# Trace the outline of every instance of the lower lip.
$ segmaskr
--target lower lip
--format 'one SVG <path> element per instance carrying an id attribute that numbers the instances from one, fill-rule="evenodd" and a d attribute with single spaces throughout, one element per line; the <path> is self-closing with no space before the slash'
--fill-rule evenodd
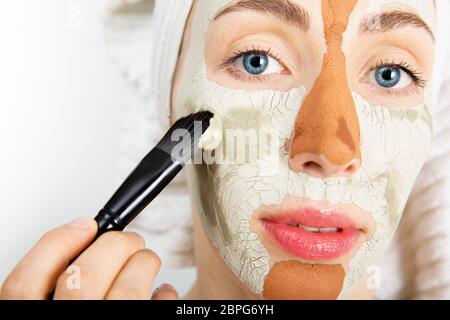
<path id="1" fill-rule="evenodd" d="M 301 227 L 291 226 L 287 224 L 268 220 L 263 220 L 263 225 L 269 234 L 283 249 L 297 257 L 305 260 L 316 261 L 324 261 L 338 258 L 351 250 L 355 245 L 357 241 L 359 233 L 358 229 L 354 227 L 345 227 L 336 232 L 317 233 L 307 231 Z"/>

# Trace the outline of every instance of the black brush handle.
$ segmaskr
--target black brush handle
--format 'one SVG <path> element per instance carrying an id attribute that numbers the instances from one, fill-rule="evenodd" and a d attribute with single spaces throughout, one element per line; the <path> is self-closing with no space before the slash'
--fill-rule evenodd
<path id="1" fill-rule="evenodd" d="M 172 180 L 183 168 L 183 163 L 174 162 L 169 154 L 157 148 L 153 148 L 147 155 L 127 178 L 109 200 L 95 218 L 98 224 L 98 230 L 97 237 L 108 231 L 122 231 Z"/>
<path id="2" fill-rule="evenodd" d="M 156 147 L 151 150 L 126 179 L 105 205 L 99 212 L 95 218 L 98 225 L 98 229 L 94 241 L 103 234 L 109 231 L 122 231 L 174 178 L 183 169 L 183 164 L 178 162 L 174 162 L 169 154 Z M 54 290 L 48 295 L 48 299 L 52 300 L 55 294 Z M 76 257 L 69 263 L 72 264 Z"/>

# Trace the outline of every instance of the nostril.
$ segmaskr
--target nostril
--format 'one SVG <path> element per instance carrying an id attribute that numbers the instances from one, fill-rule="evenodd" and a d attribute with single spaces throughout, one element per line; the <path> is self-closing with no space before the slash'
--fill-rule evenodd
<path id="1" fill-rule="evenodd" d="M 346 177 L 354 175 L 360 168 L 360 161 L 355 159 L 343 165 L 341 164 L 334 164 L 332 163 L 322 155 L 318 155 L 309 153 L 303 153 L 292 158 L 289 158 L 289 165 L 291 169 L 296 172 L 301 172 L 310 176 L 318 178 L 339 177 Z"/>
<path id="2" fill-rule="evenodd" d="M 359 169 L 359 162 L 355 163 L 356 162 L 352 162 L 345 170 L 346 173 L 352 175 L 356 173 Z"/>
<path id="3" fill-rule="evenodd" d="M 303 164 L 303 168 L 306 170 L 310 170 L 317 171 L 321 169 L 321 165 L 313 161 L 308 161 Z"/>
<path id="4" fill-rule="evenodd" d="M 356 166 L 352 165 L 350 165 L 346 170 L 348 173 L 353 174 L 356 170 Z"/>

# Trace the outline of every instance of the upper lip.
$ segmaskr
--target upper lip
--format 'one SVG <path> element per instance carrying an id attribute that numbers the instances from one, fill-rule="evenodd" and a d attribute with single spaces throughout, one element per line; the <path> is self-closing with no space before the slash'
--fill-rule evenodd
<path id="1" fill-rule="evenodd" d="M 318 209 L 310 207 L 302 207 L 297 209 L 283 212 L 273 213 L 269 213 L 261 218 L 264 220 L 280 224 L 304 226 L 304 227 L 315 228 L 329 228 L 346 229 L 350 228 L 355 229 L 362 229 L 349 215 L 343 214 L 333 209 Z"/>

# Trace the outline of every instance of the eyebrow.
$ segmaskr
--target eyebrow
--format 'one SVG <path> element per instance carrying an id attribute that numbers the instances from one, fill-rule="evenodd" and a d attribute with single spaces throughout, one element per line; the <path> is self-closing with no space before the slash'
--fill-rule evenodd
<path id="1" fill-rule="evenodd" d="M 359 29 L 361 34 L 362 33 L 386 32 L 407 27 L 414 27 L 423 29 L 430 34 L 434 42 L 435 38 L 434 35 L 430 27 L 416 14 L 397 10 L 393 11 L 385 12 L 374 15 L 363 20 L 361 24 Z"/>
<path id="2" fill-rule="evenodd" d="M 240 11 L 251 10 L 275 17 L 289 24 L 296 26 L 305 31 L 308 31 L 310 24 L 310 17 L 307 11 L 300 6 L 287 0 L 241 0 L 236 3 L 226 7 L 221 10 L 215 15 L 214 20 L 215 20 L 227 14 Z"/>

